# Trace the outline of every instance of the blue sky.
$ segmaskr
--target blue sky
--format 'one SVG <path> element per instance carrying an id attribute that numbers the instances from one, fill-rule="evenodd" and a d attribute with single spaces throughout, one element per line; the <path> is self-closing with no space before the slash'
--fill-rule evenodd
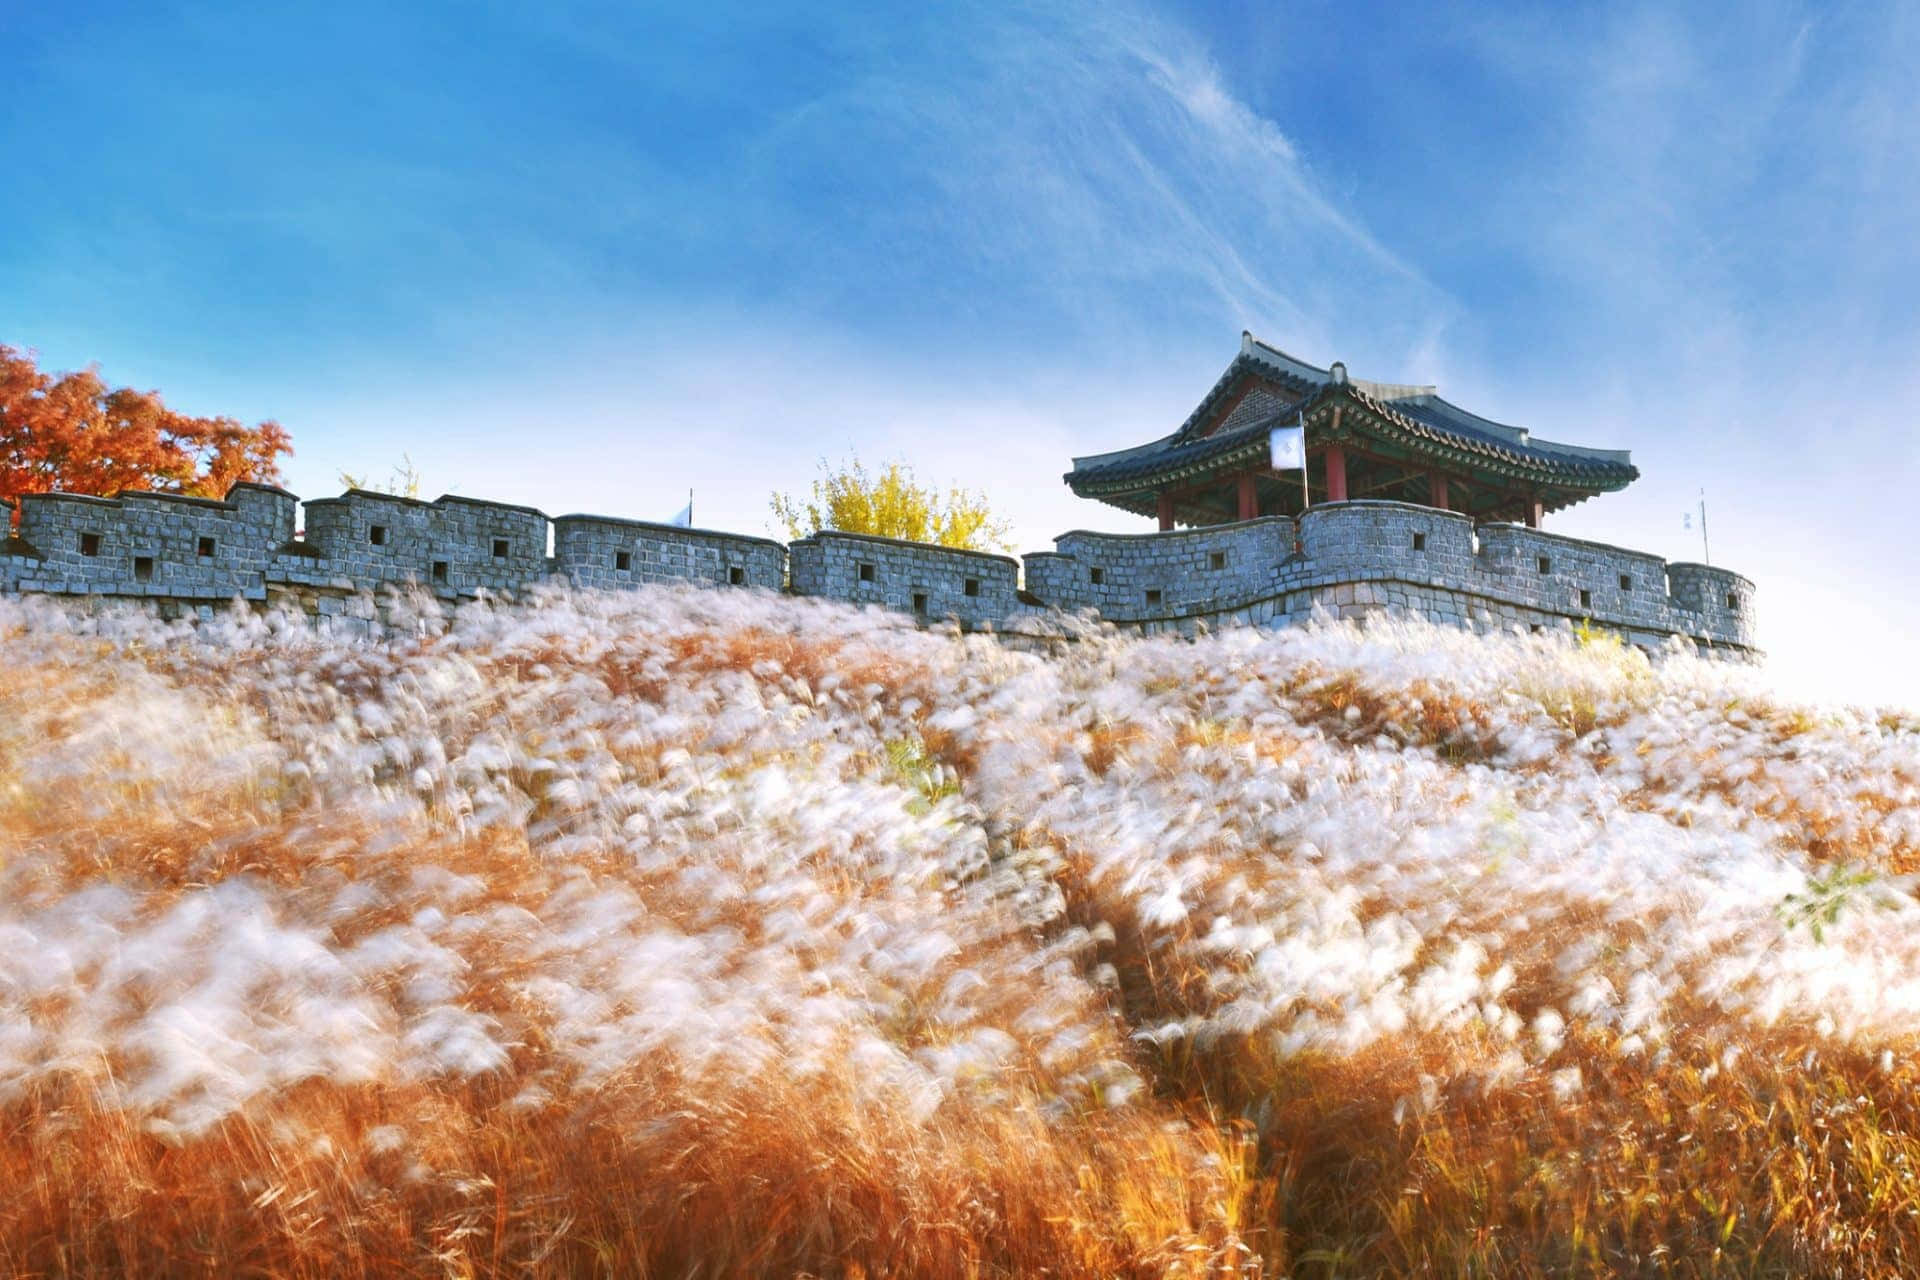
<path id="1" fill-rule="evenodd" d="M 771 489 L 804 487 L 819 456 L 905 457 L 926 477 L 988 490 L 1031 550 L 1069 527 L 1140 528 L 1129 516 L 1072 499 L 1058 479 L 1072 455 L 1138 444 L 1176 426 L 1233 356 L 1242 327 L 1317 364 L 1341 358 L 1362 378 L 1436 382 L 1453 401 L 1552 438 L 1634 450 L 1642 481 L 1550 520 L 1550 528 L 1693 560 L 1701 549 L 1679 518 L 1706 487 L 1715 559 L 1757 579 L 1763 640 L 1792 688 L 1920 704 L 1919 632 L 1920 356 L 1920 18 L 1911 6 L 1596 7 L 1556 11 L 1306 3 L 911 6 L 494 4 L 0 3 L 0 138 L 12 163 L 0 210 L 0 340 L 164 394 L 188 411 L 279 418 L 296 439 L 287 484 L 307 497 L 334 491 L 340 470 L 381 473 L 409 453 L 431 490 L 612 514 L 668 516 L 695 490 L 700 524 L 764 533 Z"/>

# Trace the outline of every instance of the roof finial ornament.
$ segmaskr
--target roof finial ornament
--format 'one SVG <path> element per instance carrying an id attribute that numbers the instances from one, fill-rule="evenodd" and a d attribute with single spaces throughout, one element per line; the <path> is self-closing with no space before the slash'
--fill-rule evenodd
<path id="1" fill-rule="evenodd" d="M 1251 351 L 1255 341 L 1249 329 L 1243 329 L 1241 349 L 1243 354 Z"/>
<path id="2" fill-rule="evenodd" d="M 1331 364 L 1329 371 L 1331 382 L 1336 385 L 1346 385 L 1348 381 L 1347 369 L 1343 362 L 1336 361 Z"/>

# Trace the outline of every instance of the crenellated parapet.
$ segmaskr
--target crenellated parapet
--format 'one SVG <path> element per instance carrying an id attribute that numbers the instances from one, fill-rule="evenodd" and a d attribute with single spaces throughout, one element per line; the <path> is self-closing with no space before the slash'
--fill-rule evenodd
<path id="1" fill-rule="evenodd" d="M 1033 609 L 1019 599 L 1016 561 L 1001 555 L 825 529 L 789 548 L 793 593 L 880 606 L 908 612 L 926 621 L 953 619 L 969 629 L 997 625 Z"/>
<path id="2" fill-rule="evenodd" d="M 1051 605 L 1067 610 L 1092 609 L 1104 619 L 1124 625 L 1231 610 L 1278 592 L 1284 565 L 1294 553 L 1296 522 L 1286 516 L 1271 516 L 1238 523 L 1134 535 L 1071 531 L 1055 539 L 1056 551 L 1025 556 L 1029 592 Z"/>
<path id="3" fill-rule="evenodd" d="M 678 526 L 592 515 L 568 515 L 554 519 L 554 571 L 578 588 L 617 589 L 651 583 L 690 582 L 780 590 L 784 583 L 788 548 L 772 540 Z"/>
<path id="4" fill-rule="evenodd" d="M 340 497 L 306 502 L 305 542 L 325 559 L 327 569 L 360 584 L 417 583 L 453 594 L 520 590 L 545 578 L 547 570 L 548 519 L 535 508 L 449 496 L 429 501 L 351 489 Z"/>
<path id="5" fill-rule="evenodd" d="M 1568 626 L 1583 623 L 1614 630 L 1650 648 L 1677 634 L 1708 646 L 1750 652 L 1755 646 L 1751 582 L 1738 574 L 1509 524 L 1477 524 L 1466 516 L 1416 504 L 1360 500 L 1312 506 L 1296 520 L 1279 517 L 1134 536 L 1073 533 L 1056 540 L 1057 551 L 1027 556 L 1030 591 L 1062 609 L 1092 608 L 1108 621 L 1152 631 L 1235 622 L 1285 626 L 1320 612 L 1348 618 L 1397 611 L 1482 628 Z"/>
<path id="6" fill-rule="evenodd" d="M 1701 630 L 1731 636 L 1731 642 L 1751 646 L 1757 644 L 1757 632 L 1754 623 L 1754 583 L 1743 576 L 1726 569 L 1692 562 L 1668 563 L 1667 569 L 1674 607 L 1700 623 Z"/>
<path id="7" fill-rule="evenodd" d="M 23 496 L 17 530 L 0 543 L 0 591 L 153 601 L 164 611 L 207 613 L 236 599 L 373 625 L 380 591 L 406 585 L 451 602 L 557 581 L 592 590 L 675 582 L 769 590 L 882 607 L 976 631 L 1059 613 L 1088 613 L 1121 628 L 1152 632 L 1234 624 L 1287 626 L 1323 613 L 1345 618 L 1400 611 L 1478 629 L 1598 625 L 1651 648 L 1676 635 L 1736 655 L 1754 650 L 1753 583 L 1737 574 L 1509 524 L 1483 523 L 1435 507 L 1371 500 L 1317 504 L 1300 514 L 1133 535 L 1070 531 L 1020 563 L 1006 556 L 828 530 L 786 546 L 765 538 L 595 515 L 549 517 L 534 508 L 451 496 L 428 501 L 357 490 L 304 503 L 277 487 L 244 484 L 221 501 L 132 491 L 111 499 L 58 493 Z"/>
<path id="8" fill-rule="evenodd" d="M 264 575 L 277 547 L 294 539 L 298 498 L 270 485 L 237 484 L 223 500 L 131 491 L 110 499 L 63 493 L 27 494 L 19 499 L 18 551 L 0 571 L 0 584 L 15 590 L 222 601 L 235 597 L 264 600 Z"/>

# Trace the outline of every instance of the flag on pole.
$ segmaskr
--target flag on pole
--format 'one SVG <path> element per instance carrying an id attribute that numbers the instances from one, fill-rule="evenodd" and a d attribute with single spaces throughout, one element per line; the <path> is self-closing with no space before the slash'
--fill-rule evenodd
<path id="1" fill-rule="evenodd" d="M 1271 468 L 1277 471 L 1300 470 L 1305 468 L 1304 441 L 1304 426 L 1273 427 L 1270 437 Z"/>
<path id="2" fill-rule="evenodd" d="M 693 506 L 691 490 L 688 503 L 677 513 L 673 517 L 669 523 L 674 526 L 683 527 L 692 527 Z"/>

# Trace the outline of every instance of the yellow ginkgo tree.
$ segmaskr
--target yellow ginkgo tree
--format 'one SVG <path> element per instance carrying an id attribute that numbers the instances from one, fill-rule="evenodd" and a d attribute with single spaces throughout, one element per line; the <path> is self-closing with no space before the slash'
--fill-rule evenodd
<path id="1" fill-rule="evenodd" d="M 1007 550 L 1010 546 L 1008 523 L 993 515 L 984 496 L 958 487 L 944 491 L 918 482 L 908 465 L 895 460 L 873 474 L 854 455 L 837 465 L 821 459 L 821 476 L 812 483 L 810 495 L 803 499 L 777 492 L 771 498 L 772 511 L 791 539 L 805 538 L 823 529 L 876 535 L 976 550 Z"/>

